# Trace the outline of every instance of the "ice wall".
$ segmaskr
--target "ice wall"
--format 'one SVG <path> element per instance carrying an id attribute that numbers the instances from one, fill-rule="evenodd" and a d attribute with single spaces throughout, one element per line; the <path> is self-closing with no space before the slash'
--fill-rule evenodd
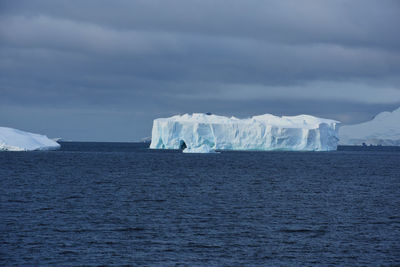
<path id="1" fill-rule="evenodd" d="M 283 150 L 306 151 L 325 151 L 336 150 L 338 141 L 337 134 L 337 127 L 338 121 L 319 118 L 307 115 L 291 116 L 284 116 L 280 117 L 268 114 L 252 117 L 248 119 L 240 119 L 233 117 L 229 118 L 224 116 L 210 115 L 200 113 L 196 113 L 191 115 L 187 114 L 183 115 L 178 115 L 168 118 L 161 118 L 154 120 L 152 132 L 152 141 L 149 148 L 156 149 L 182 149 L 187 148 L 188 151 L 196 151 L 196 149 L 202 147 L 200 150 L 208 150 L 203 148 L 206 146 L 211 150 Z"/>

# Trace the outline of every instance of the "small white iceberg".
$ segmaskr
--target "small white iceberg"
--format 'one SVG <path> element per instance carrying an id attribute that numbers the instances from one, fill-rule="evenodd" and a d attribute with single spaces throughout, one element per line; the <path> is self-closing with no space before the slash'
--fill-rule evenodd
<path id="1" fill-rule="evenodd" d="M 210 146 L 206 145 L 202 145 L 198 147 L 194 147 L 186 148 L 181 152 L 186 153 L 218 153 L 214 151 L 216 150 L 211 149 Z"/>
<path id="2" fill-rule="evenodd" d="M 48 138 L 47 136 L 28 132 L 6 127 L 0 127 L 0 151 L 23 151 L 46 150 L 55 150 L 60 148 L 60 145 L 55 141 Z"/>

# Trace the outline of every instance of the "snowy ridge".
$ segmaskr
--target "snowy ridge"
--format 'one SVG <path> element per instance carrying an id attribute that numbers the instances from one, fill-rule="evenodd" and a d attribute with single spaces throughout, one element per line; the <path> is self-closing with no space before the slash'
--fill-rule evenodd
<path id="1" fill-rule="evenodd" d="M 366 122 L 354 125 L 343 126 L 339 128 L 340 144 L 343 145 L 361 145 L 364 143 L 368 145 L 389 145 L 400 146 L 400 107 L 392 112 L 384 112 L 380 113 L 371 120 Z"/>
<path id="2" fill-rule="evenodd" d="M 191 114 L 178 115 L 168 118 L 162 118 L 154 120 L 152 132 L 152 141 L 149 148 L 158 149 L 185 149 L 187 153 L 190 151 L 209 152 L 215 150 L 287 150 L 310 151 L 323 151 L 336 150 L 338 141 L 337 134 L 337 127 L 338 121 L 319 118 L 307 115 L 291 116 L 284 116 L 280 117 L 268 114 L 253 117 L 246 119 L 230 118 L 222 116 L 195 113 Z"/>
<path id="3" fill-rule="evenodd" d="M 60 145 L 55 141 L 50 139 L 43 135 L 26 132 L 19 130 L 11 128 L 4 127 L 0 127 L 0 151 L 21 151 L 44 150 L 50 150 L 59 149 Z"/>

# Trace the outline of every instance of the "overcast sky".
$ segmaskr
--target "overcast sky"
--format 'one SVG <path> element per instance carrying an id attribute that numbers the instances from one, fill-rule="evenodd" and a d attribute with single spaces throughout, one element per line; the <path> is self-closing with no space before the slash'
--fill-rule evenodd
<path id="1" fill-rule="evenodd" d="M 308 114 L 340 120 L 345 123 L 354 123 L 371 119 L 378 112 L 395 109 L 400 106 L 400 1 L 336 0 L 329 1 L 207 0 L 116 0 L 70 1 L 42 0 L 12 1 L 0 0 L 0 125 L 46 134 L 50 137 L 62 137 L 69 140 L 134 141 L 151 135 L 152 119 L 182 113 L 205 112 L 242 117 L 267 113 L 282 115 Z"/>

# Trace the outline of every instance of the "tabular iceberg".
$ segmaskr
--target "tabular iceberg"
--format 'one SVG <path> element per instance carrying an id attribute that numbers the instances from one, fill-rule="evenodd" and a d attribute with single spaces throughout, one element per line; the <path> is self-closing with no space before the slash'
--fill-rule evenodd
<path id="1" fill-rule="evenodd" d="M 56 142 L 50 139 L 43 135 L 26 132 L 19 130 L 11 128 L 4 127 L 0 127 L 0 151 L 21 151 L 44 150 L 50 150 L 59 149 L 60 145 Z"/>
<path id="2" fill-rule="evenodd" d="M 361 145 L 364 143 L 368 145 L 379 145 L 400 146 L 400 107 L 392 112 L 383 112 L 378 114 L 370 121 L 354 125 L 348 125 L 340 127 L 339 131 L 340 143 L 342 145 Z"/>
<path id="3" fill-rule="evenodd" d="M 163 118 L 155 119 L 153 123 L 151 144 L 149 148 L 156 149 L 184 149 L 184 152 L 210 152 L 216 150 L 283 150 L 306 151 L 325 151 L 336 150 L 338 141 L 337 133 L 339 121 L 319 118 L 307 115 L 291 116 L 284 116 L 280 117 L 268 114 L 253 117 L 246 119 L 230 118 L 222 116 L 194 113 L 194 114 L 177 115 L 169 118 Z"/>

